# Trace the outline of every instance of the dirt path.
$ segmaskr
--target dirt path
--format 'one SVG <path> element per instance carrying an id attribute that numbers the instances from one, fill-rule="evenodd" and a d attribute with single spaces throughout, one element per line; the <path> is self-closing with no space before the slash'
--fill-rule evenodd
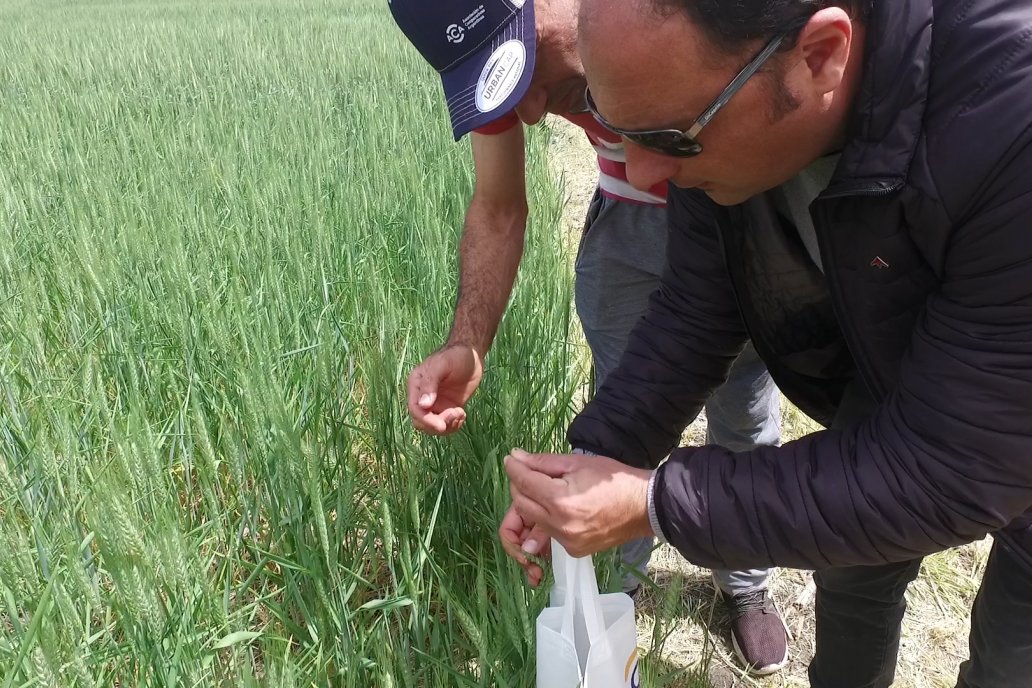
<path id="1" fill-rule="evenodd" d="M 663 686 L 690 688 L 709 685 L 720 688 L 740 686 L 807 686 L 806 667 L 813 654 L 813 603 L 815 590 L 810 572 L 788 569 L 774 571 L 771 587 L 791 634 L 791 661 L 787 669 L 767 679 L 753 680 L 740 673 L 730 648 L 726 614 L 716 600 L 708 571 L 690 564 L 668 545 L 655 551 L 649 568 L 657 586 L 644 591 L 638 605 L 639 644 L 643 647 L 660 647 L 649 660 L 657 675 L 671 674 Z M 906 616 L 895 685 L 899 688 L 946 688 L 954 685 L 958 663 L 967 657 L 968 612 L 979 582 L 991 541 L 987 540 L 926 558 L 920 577 L 908 590 L 909 611 Z M 564 183 L 568 199 L 563 215 L 572 247 L 576 246 L 586 208 L 598 178 L 592 149 L 579 129 L 561 119 L 552 118 L 551 167 Z M 785 402 L 782 434 L 785 441 L 813 431 L 817 426 Z M 682 444 L 698 444 L 705 436 L 705 418 L 700 418 L 686 431 Z M 708 680 L 700 679 L 698 669 L 708 665 Z"/>

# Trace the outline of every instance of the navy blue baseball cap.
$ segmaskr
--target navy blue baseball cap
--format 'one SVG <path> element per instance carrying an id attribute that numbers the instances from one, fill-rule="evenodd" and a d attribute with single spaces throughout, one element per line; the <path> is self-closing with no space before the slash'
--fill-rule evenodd
<path id="1" fill-rule="evenodd" d="M 388 0 L 395 21 L 423 57 L 440 73 L 455 139 L 510 112 L 525 94 L 533 75 L 535 60 L 536 34 L 532 0 Z"/>

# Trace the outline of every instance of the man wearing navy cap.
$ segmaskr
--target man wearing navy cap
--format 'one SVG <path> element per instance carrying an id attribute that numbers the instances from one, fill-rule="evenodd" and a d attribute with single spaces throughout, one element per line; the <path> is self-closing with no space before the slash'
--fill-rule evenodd
<path id="1" fill-rule="evenodd" d="M 561 115 L 584 129 L 598 154 L 599 186 L 589 210 L 576 264 L 576 306 L 591 351 L 598 384 L 616 367 L 634 325 L 644 311 L 666 261 L 666 183 L 639 191 L 627 182 L 622 140 L 599 125 L 585 108 L 583 72 L 575 43 L 578 0 L 485 0 L 463 1 L 393 0 L 389 5 L 398 24 L 422 55 L 440 73 L 455 138 L 471 133 L 477 183 L 467 212 L 460 250 L 460 284 L 453 325 L 446 343 L 412 371 L 408 381 L 408 406 L 415 428 L 439 436 L 459 430 L 466 417 L 464 406 L 480 382 L 483 358 L 491 344 L 509 298 L 522 253 L 527 215 L 523 124 L 536 124 L 547 112 Z M 733 367 L 727 382 L 707 402 L 708 441 L 738 452 L 779 442 L 779 393 L 752 348 L 748 346 Z M 779 670 L 787 661 L 787 634 L 767 590 L 768 569 L 714 571 L 714 577 L 731 616 L 733 646 L 744 664 L 760 675 Z M 621 554 L 631 573 L 624 580 L 624 590 L 633 593 L 639 586 L 652 545 L 651 537 L 626 544 Z M 540 553 L 547 542 L 505 542 L 507 549 L 525 565 L 534 586 L 543 574 L 522 555 Z"/>

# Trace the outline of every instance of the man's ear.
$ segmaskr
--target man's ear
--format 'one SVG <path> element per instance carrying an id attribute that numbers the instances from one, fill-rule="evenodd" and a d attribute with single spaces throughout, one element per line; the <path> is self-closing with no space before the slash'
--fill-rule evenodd
<path id="1" fill-rule="evenodd" d="M 819 96 L 832 92 L 842 83 L 849 59 L 853 32 L 852 20 L 841 7 L 828 7 L 815 13 L 801 31 L 795 48 L 805 63 L 812 88 Z"/>

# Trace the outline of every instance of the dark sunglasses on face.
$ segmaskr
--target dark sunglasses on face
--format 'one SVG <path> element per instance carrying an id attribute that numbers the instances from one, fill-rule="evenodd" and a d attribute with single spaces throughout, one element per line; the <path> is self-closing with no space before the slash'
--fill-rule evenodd
<path id="1" fill-rule="evenodd" d="M 729 101 L 775 52 L 786 37 L 797 29 L 793 29 L 777 35 L 769 41 L 761 51 L 756 54 L 694 122 L 687 130 L 668 129 L 650 130 L 628 130 L 613 126 L 599 113 L 588 89 L 585 90 L 585 101 L 588 109 L 599 124 L 612 133 L 620 136 L 628 141 L 661 154 L 681 158 L 693 157 L 701 153 L 703 148 L 697 137 L 701 131 L 717 113 Z"/>

